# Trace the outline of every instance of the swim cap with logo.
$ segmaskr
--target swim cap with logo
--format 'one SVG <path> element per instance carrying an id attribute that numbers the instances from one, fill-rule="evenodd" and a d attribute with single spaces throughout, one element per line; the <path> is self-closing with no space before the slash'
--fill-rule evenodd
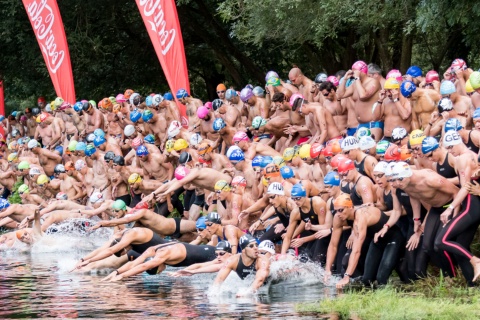
<path id="1" fill-rule="evenodd" d="M 384 155 L 384 159 L 387 161 L 399 161 L 401 156 L 400 152 L 401 152 L 400 148 L 396 145 L 394 144 L 390 144 L 386 151 Z"/>
<path id="2" fill-rule="evenodd" d="M 221 224 L 221 218 L 219 214 L 217 212 L 213 211 L 209 213 L 208 214 L 205 219 L 206 222 L 211 222 L 215 224 Z"/>
<path id="3" fill-rule="evenodd" d="M 334 203 L 334 207 L 336 208 L 340 207 L 349 208 L 353 207 L 353 203 L 351 199 L 349 194 L 343 193 L 341 194 L 335 198 Z"/>
<path id="4" fill-rule="evenodd" d="M 129 117 L 131 121 L 135 123 L 142 117 L 142 113 L 137 109 L 136 109 L 132 111 L 131 110 Z"/>
<path id="5" fill-rule="evenodd" d="M 277 195 L 284 196 L 285 194 L 284 189 L 282 184 L 277 182 L 274 182 L 270 184 L 267 190 L 267 194 L 272 195 Z"/>
<path id="6" fill-rule="evenodd" d="M 257 243 L 257 241 L 254 237 L 249 234 L 246 234 L 241 237 L 240 237 L 239 241 L 239 245 L 242 251 L 243 250 L 250 244 L 253 243 Z"/>
<path id="7" fill-rule="evenodd" d="M 462 59 L 456 58 L 458 59 L 453 60 L 453 61 L 450 67 L 451 71 L 454 72 L 458 70 L 465 70 L 467 69 L 467 65 L 465 61 Z"/>
<path id="8" fill-rule="evenodd" d="M 90 197 L 89 200 L 92 204 L 104 202 L 105 200 L 102 193 L 98 192 L 94 192 Z"/>
<path id="9" fill-rule="evenodd" d="M 445 123 L 444 127 L 444 131 L 446 132 L 451 131 L 458 131 L 463 129 L 463 127 L 460 121 L 456 118 L 449 118 Z"/>
<path id="10" fill-rule="evenodd" d="M 176 98 L 179 99 L 185 98 L 190 96 L 189 95 L 188 93 L 185 89 L 181 88 L 183 89 L 179 89 L 176 94 Z"/>
<path id="11" fill-rule="evenodd" d="M 396 79 L 398 83 L 401 83 L 403 80 L 402 75 L 400 71 L 396 69 L 391 69 L 387 74 L 385 78 L 387 79 L 392 78 Z"/>
<path id="12" fill-rule="evenodd" d="M 258 155 L 254 157 L 252 161 L 252 167 L 260 167 L 261 165 L 262 160 L 263 162 L 263 156 Z"/>
<path id="13" fill-rule="evenodd" d="M 180 167 L 177 167 L 174 174 L 176 179 L 178 180 L 182 180 L 190 171 L 187 167 L 183 166 L 178 166 Z"/>
<path id="14" fill-rule="evenodd" d="M 432 70 L 428 71 L 425 77 L 425 82 L 428 84 L 433 83 L 433 81 L 439 81 L 439 74 L 435 70 Z"/>
<path id="15" fill-rule="evenodd" d="M 331 82 L 335 87 L 338 87 L 339 86 L 339 82 L 337 78 L 338 77 L 336 77 L 332 75 L 333 76 L 328 76 L 327 79 L 327 81 Z"/>
<path id="16" fill-rule="evenodd" d="M 370 129 L 363 127 L 362 127 L 357 130 L 356 135 L 357 139 L 361 139 L 359 138 L 366 136 L 371 136 L 371 132 Z"/>
<path id="17" fill-rule="evenodd" d="M 363 61 L 359 60 L 354 63 L 351 68 L 353 70 L 358 70 L 365 74 L 369 73 L 368 72 L 368 68 L 367 64 Z"/>
<path id="18" fill-rule="evenodd" d="M 416 77 L 422 76 L 422 71 L 420 67 L 416 66 L 410 66 L 406 72 L 406 75 L 409 75 L 415 78 Z"/>
<path id="19" fill-rule="evenodd" d="M 330 164 L 331 168 L 335 170 L 338 169 L 338 164 L 339 166 L 340 162 L 349 160 L 345 155 L 341 154 L 336 154 L 338 155 L 333 156 L 330 162 Z"/>
<path id="20" fill-rule="evenodd" d="M 63 192 L 59 192 L 58 194 L 57 192 L 56 199 L 59 200 L 68 200 L 68 196 L 67 194 Z"/>
<path id="21" fill-rule="evenodd" d="M 120 200 L 116 200 L 112 205 L 112 209 L 115 210 L 126 210 L 127 208 L 126 203 L 122 200 L 118 199 Z"/>
<path id="22" fill-rule="evenodd" d="M 443 97 L 445 98 L 441 98 L 438 103 L 438 109 L 440 113 L 444 113 L 442 112 L 447 111 L 453 110 L 453 105 L 452 100 L 447 97 Z"/>
<path id="23" fill-rule="evenodd" d="M 269 71 L 266 73 L 265 80 L 266 82 L 269 78 L 274 77 L 280 78 L 279 77 L 279 76 L 277 72 L 273 71 Z"/>
<path id="24" fill-rule="evenodd" d="M 411 81 L 404 81 L 400 86 L 400 91 L 402 95 L 406 98 L 410 98 L 411 96 L 416 90 L 417 89 L 415 84 Z"/>
<path id="25" fill-rule="evenodd" d="M 359 148 L 363 151 L 368 150 L 376 146 L 376 143 L 374 139 L 370 136 L 363 136 L 365 137 L 361 137 L 359 141 Z"/>
<path id="26" fill-rule="evenodd" d="M 339 161 L 338 168 L 338 172 L 344 174 L 342 173 L 346 173 L 351 170 L 355 170 L 355 166 L 354 161 L 350 160 L 347 160 L 346 157 L 344 161 Z"/>
<path id="27" fill-rule="evenodd" d="M 234 135 L 232 141 L 233 143 L 243 141 L 249 141 L 248 135 L 244 132 L 242 131 L 237 131 Z"/>
<path id="28" fill-rule="evenodd" d="M 263 172 L 263 176 L 267 178 L 275 177 L 279 177 L 281 175 L 280 172 L 280 168 L 276 165 L 272 163 L 270 163 L 264 168 Z"/>
<path id="29" fill-rule="evenodd" d="M 285 149 L 283 155 L 283 159 L 286 161 L 291 161 L 293 158 L 295 154 L 295 150 L 292 148 L 290 147 Z"/>
<path id="30" fill-rule="evenodd" d="M 288 179 L 294 177 L 294 173 L 291 167 L 287 166 L 283 166 L 285 167 L 280 168 L 280 172 L 283 179 Z"/>
<path id="31" fill-rule="evenodd" d="M 46 176 L 48 175 L 42 174 L 40 175 L 39 175 L 36 181 L 37 185 L 43 185 L 49 182 L 51 180 Z"/>
<path id="32" fill-rule="evenodd" d="M 306 143 L 302 145 L 298 151 L 298 155 L 302 160 L 306 160 L 310 158 L 310 155 L 311 145 Z"/>
<path id="33" fill-rule="evenodd" d="M 262 160 L 260 164 L 260 167 L 263 168 L 267 167 L 269 164 L 273 163 L 273 158 L 270 156 L 264 156 L 261 158 Z"/>
<path id="34" fill-rule="evenodd" d="M 225 121 L 221 118 L 216 118 L 213 123 L 212 127 L 215 132 L 216 132 L 226 127 L 226 125 Z"/>
<path id="35" fill-rule="evenodd" d="M 314 80 L 314 81 L 316 84 L 320 84 L 327 81 L 328 77 L 327 74 L 323 73 L 318 73 L 320 74 L 317 74 Z"/>
<path id="36" fill-rule="evenodd" d="M 422 141 L 422 145 L 421 149 L 423 154 L 426 154 L 435 150 L 438 149 L 439 145 L 438 141 L 433 137 L 427 137 Z"/>
<path id="37" fill-rule="evenodd" d="M 411 146 L 421 144 L 423 140 L 425 137 L 425 135 L 423 131 L 419 129 L 415 129 L 417 130 L 413 130 L 410 135 L 409 142 Z"/>
<path id="38" fill-rule="evenodd" d="M 197 150 L 197 153 L 200 155 L 204 155 L 211 152 L 212 151 L 212 147 L 206 142 L 204 142 L 200 144 Z"/>
<path id="39" fill-rule="evenodd" d="M 374 166 L 373 172 L 378 172 L 385 173 L 386 167 L 387 169 L 388 163 L 385 161 L 380 161 L 380 163 L 379 161 L 375 167 Z"/>
<path id="40" fill-rule="evenodd" d="M 302 184 L 300 183 L 294 184 L 291 190 L 291 197 L 306 197 L 307 195 L 306 190 Z"/>
<path id="41" fill-rule="evenodd" d="M 169 138 L 173 138 L 174 137 L 180 133 L 181 126 L 180 122 L 176 121 L 172 121 L 170 124 L 168 129 L 167 132 Z"/>
<path id="42" fill-rule="evenodd" d="M 240 99 L 245 103 L 253 96 L 253 92 L 252 89 L 248 88 L 245 88 L 241 90 L 240 95 Z"/>
<path id="43" fill-rule="evenodd" d="M 409 165 L 405 162 L 397 162 L 392 168 L 392 176 L 393 176 L 397 178 L 408 178 L 412 176 L 414 174 L 413 173 Z"/>
<path id="44" fill-rule="evenodd" d="M 312 144 L 310 150 L 310 157 L 313 159 L 317 159 L 315 158 L 319 157 L 322 152 L 323 148 L 324 149 L 323 145 L 317 142 L 317 143 Z"/>
<path id="45" fill-rule="evenodd" d="M 331 171 L 324 177 L 324 185 L 329 186 L 339 186 L 340 184 L 340 177 L 337 172 Z"/>
<path id="46" fill-rule="evenodd" d="M 473 89 L 476 90 L 480 88 L 480 73 L 479 71 L 475 71 L 470 75 L 469 79 Z"/>
<path id="47" fill-rule="evenodd" d="M 440 94 L 443 95 L 448 95 L 452 94 L 456 92 L 456 88 L 453 82 L 448 80 L 445 80 L 444 82 L 443 80 L 440 86 Z"/>
<path id="48" fill-rule="evenodd" d="M 258 250 L 262 250 L 267 252 L 273 255 L 275 254 L 275 246 L 273 242 L 269 240 L 265 240 L 261 242 L 258 247 Z"/>
<path id="49" fill-rule="evenodd" d="M 228 89 L 226 92 L 225 96 L 226 100 L 233 100 L 231 99 L 235 97 L 238 96 L 237 92 L 233 89 Z"/>
<path id="50" fill-rule="evenodd" d="M 214 190 L 217 191 L 230 191 L 231 189 L 231 187 L 229 183 L 225 180 L 219 180 L 215 183 L 214 188 Z"/>
<path id="51" fill-rule="evenodd" d="M 28 149 L 32 149 L 39 146 L 39 144 L 37 140 L 33 139 L 29 141 L 27 145 Z"/>
<path id="52" fill-rule="evenodd" d="M 384 85 L 384 89 L 390 90 L 393 89 L 399 89 L 400 87 L 400 83 L 394 78 L 389 78 L 385 81 Z"/>
<path id="53" fill-rule="evenodd" d="M 406 136 L 407 138 L 408 133 L 406 129 L 402 127 L 397 127 L 393 129 L 392 134 L 392 141 L 398 141 L 404 139 Z"/>
<path id="54" fill-rule="evenodd" d="M 128 181 L 129 182 L 127 183 L 132 184 L 139 182 L 142 182 L 142 180 L 141 176 L 137 173 L 133 173 L 129 176 Z"/>
<path id="55" fill-rule="evenodd" d="M 252 121 L 252 125 L 253 129 L 259 129 L 261 127 L 266 125 L 267 121 L 260 116 L 256 116 Z"/>
<path id="56" fill-rule="evenodd" d="M 289 103 L 290 107 L 292 107 L 293 109 L 294 104 L 297 99 L 304 99 L 304 96 L 299 93 L 297 93 L 293 94 L 290 98 Z"/>
<path id="57" fill-rule="evenodd" d="M 75 170 L 79 171 L 83 169 L 86 165 L 85 161 L 81 159 L 80 159 L 75 162 Z"/>
<path id="58" fill-rule="evenodd" d="M 359 142 L 356 137 L 351 136 L 347 136 L 349 137 L 344 138 L 341 144 L 341 149 L 344 151 L 348 151 L 356 149 L 360 148 L 359 147 Z"/>
<path id="59" fill-rule="evenodd" d="M 247 185 L 247 181 L 246 181 L 245 177 L 241 176 L 235 176 L 232 180 L 231 185 L 234 186 L 245 186 Z"/>
<path id="60" fill-rule="evenodd" d="M 462 143 L 462 140 L 460 135 L 455 131 L 449 131 L 445 133 L 443 140 L 443 146 L 445 147 L 454 146 Z"/>
<path id="61" fill-rule="evenodd" d="M 230 253 L 232 252 L 232 249 L 230 243 L 227 241 L 223 240 L 219 242 L 218 243 L 215 248 L 215 251 L 224 251 Z"/>

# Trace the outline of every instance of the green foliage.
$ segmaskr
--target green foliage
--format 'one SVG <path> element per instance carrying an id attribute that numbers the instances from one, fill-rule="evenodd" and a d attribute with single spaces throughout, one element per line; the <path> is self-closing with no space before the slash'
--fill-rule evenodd
<path id="1" fill-rule="evenodd" d="M 8 199 L 9 203 L 12 204 L 21 204 L 22 202 L 22 200 L 18 193 L 18 189 L 24 182 L 23 177 L 19 177 L 13 187 L 13 190 L 11 190 L 11 194 Z"/>

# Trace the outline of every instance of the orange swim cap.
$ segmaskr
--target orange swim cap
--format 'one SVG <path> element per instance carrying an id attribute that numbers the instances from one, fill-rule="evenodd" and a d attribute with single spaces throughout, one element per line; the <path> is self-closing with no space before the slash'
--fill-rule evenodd
<path id="1" fill-rule="evenodd" d="M 341 146 L 338 140 L 335 140 L 331 143 L 332 149 L 333 154 L 338 154 L 342 152 Z"/>
<path id="2" fill-rule="evenodd" d="M 349 208 L 353 207 L 353 203 L 351 199 L 349 194 L 343 193 L 342 192 L 334 201 L 334 207 L 336 208 L 340 207 Z"/>
<path id="3" fill-rule="evenodd" d="M 127 89 L 124 93 L 124 97 L 128 100 L 130 97 L 134 92 L 132 89 Z"/>
<path id="4" fill-rule="evenodd" d="M 207 143 L 205 142 L 200 144 L 197 150 L 197 153 L 200 155 L 204 155 L 211 152 L 212 151 L 212 147 Z"/>
<path id="5" fill-rule="evenodd" d="M 276 164 L 270 163 L 265 167 L 263 171 L 263 175 L 265 178 L 278 177 L 280 176 L 280 170 L 278 166 Z"/>
<path id="6" fill-rule="evenodd" d="M 407 161 L 411 159 L 412 158 L 412 154 L 410 150 L 408 149 L 407 145 L 405 145 L 401 147 L 401 152 L 400 157 L 401 161 Z"/>
<path id="7" fill-rule="evenodd" d="M 332 145 L 328 145 L 323 149 L 323 153 L 325 157 L 333 157 Z"/>
<path id="8" fill-rule="evenodd" d="M 226 87 L 223 83 L 219 84 L 218 83 L 216 90 L 217 91 L 226 91 L 227 88 Z"/>
<path id="9" fill-rule="evenodd" d="M 24 230 L 17 230 L 16 232 L 16 236 L 18 240 L 22 240 L 20 239 L 22 238 L 24 234 Z"/>
<path id="10" fill-rule="evenodd" d="M 386 151 L 384 155 L 385 162 L 386 161 L 399 161 L 401 158 L 401 149 L 397 146 L 395 144 L 391 144 Z"/>

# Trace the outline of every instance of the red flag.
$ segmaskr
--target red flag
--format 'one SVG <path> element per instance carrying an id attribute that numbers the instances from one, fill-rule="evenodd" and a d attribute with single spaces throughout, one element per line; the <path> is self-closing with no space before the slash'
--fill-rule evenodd
<path id="1" fill-rule="evenodd" d="M 5 115 L 4 95 L 3 81 L 4 80 L 0 80 L 0 115 Z M 0 133 L 4 138 L 4 130 L 2 126 L 0 126 Z"/>
<path id="2" fill-rule="evenodd" d="M 25 7 L 43 56 L 56 92 L 57 96 L 61 97 L 66 101 L 73 104 L 76 101 L 73 77 L 67 41 L 61 17 L 56 0 L 22 0 Z"/>
<path id="3" fill-rule="evenodd" d="M 190 93 L 190 88 L 182 35 L 178 18 L 175 1 L 173 0 L 136 0 L 136 2 L 163 70 L 171 91 L 174 97 L 178 89 L 184 88 Z M 176 104 L 179 105 L 183 126 L 188 127 L 188 119 L 186 116 L 185 106 L 178 103 Z"/>

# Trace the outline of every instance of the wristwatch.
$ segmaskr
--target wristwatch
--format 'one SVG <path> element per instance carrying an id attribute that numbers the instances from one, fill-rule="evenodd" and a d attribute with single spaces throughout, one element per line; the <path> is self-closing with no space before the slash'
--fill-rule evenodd
<path id="1" fill-rule="evenodd" d="M 392 101 L 394 102 L 398 102 L 399 100 L 399 98 L 396 98 Z"/>

